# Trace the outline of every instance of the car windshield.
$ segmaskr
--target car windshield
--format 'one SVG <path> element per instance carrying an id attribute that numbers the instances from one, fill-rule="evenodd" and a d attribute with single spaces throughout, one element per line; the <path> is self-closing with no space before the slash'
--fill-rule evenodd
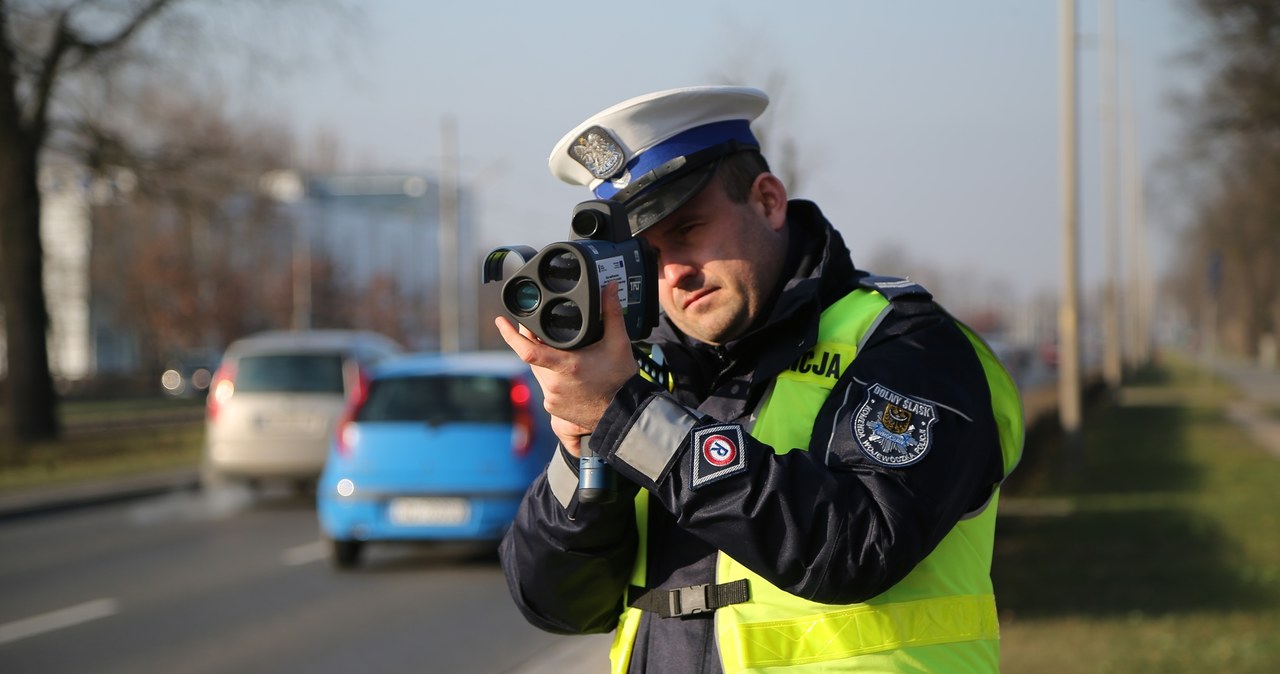
<path id="1" fill-rule="evenodd" d="M 320 353 L 316 354 L 287 354 L 244 356 L 238 360 L 235 384 L 237 392 L 344 393 L 342 358 L 339 354 Z"/>
<path id="2" fill-rule="evenodd" d="M 362 422 L 376 421 L 421 422 L 436 424 L 449 422 L 510 423 L 511 417 L 510 382 L 504 378 L 491 376 L 439 375 L 435 376 L 403 376 L 378 379 L 372 382 L 367 400 L 358 413 L 356 420 Z"/>

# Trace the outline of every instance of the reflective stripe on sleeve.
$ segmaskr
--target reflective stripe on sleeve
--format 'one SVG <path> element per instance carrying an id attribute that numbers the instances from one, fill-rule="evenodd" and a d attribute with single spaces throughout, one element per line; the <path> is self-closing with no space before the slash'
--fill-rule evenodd
<path id="1" fill-rule="evenodd" d="M 562 507 L 568 510 L 578 485 L 578 477 L 569 465 L 567 452 L 557 444 L 557 448 L 547 469 L 548 484 L 553 494 Z"/>
<path id="2" fill-rule="evenodd" d="M 666 396 L 656 396 L 650 401 L 621 442 L 612 458 L 628 465 L 655 483 L 662 477 L 683 446 L 683 441 L 698 419 L 682 406 Z"/>

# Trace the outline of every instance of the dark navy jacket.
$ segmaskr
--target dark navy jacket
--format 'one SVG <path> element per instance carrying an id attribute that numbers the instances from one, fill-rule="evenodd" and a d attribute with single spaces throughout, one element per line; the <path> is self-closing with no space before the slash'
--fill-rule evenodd
<path id="1" fill-rule="evenodd" d="M 874 381 L 903 393 L 936 402 L 940 412 L 926 456 L 908 467 L 889 467 L 869 459 L 857 448 L 849 418 L 834 418 L 838 405 L 828 404 L 819 415 L 810 445 L 825 450 L 776 453 L 775 449 L 746 436 L 747 471 L 704 488 L 691 490 L 689 479 L 648 481 L 612 455 L 651 396 L 671 395 L 712 423 L 738 423 L 750 429 L 754 413 L 777 373 L 796 364 L 815 343 L 821 311 L 856 288 L 869 274 L 856 269 L 841 237 L 812 202 L 794 200 L 788 208 L 790 278 L 775 293 L 768 319 L 737 341 L 716 348 L 682 336 L 664 317 L 650 341 L 660 345 L 677 382 L 673 394 L 636 375 L 618 393 L 590 439 L 592 450 L 609 460 L 621 474 L 618 500 L 607 505 L 566 502 L 563 478 L 557 491 L 555 475 L 576 471 L 576 461 L 564 451 L 531 487 L 499 551 L 512 596 L 529 622 L 547 631 L 566 634 L 601 633 L 616 628 L 638 548 L 633 498 L 642 482 L 649 486 L 647 588 L 672 588 L 714 582 L 715 552 L 720 549 L 788 592 L 822 603 L 852 603 L 874 597 L 900 580 L 931 551 L 963 515 L 982 507 L 1004 473 L 986 380 L 970 343 L 951 317 L 922 292 L 893 299 L 893 309 L 862 348 L 841 385 L 865 386 Z M 667 619 L 646 611 L 632 658 L 631 672 L 720 672 L 711 614 Z M 679 457 L 670 469 L 688 474 L 693 462 Z M 821 460 L 829 445 L 837 461 Z"/>

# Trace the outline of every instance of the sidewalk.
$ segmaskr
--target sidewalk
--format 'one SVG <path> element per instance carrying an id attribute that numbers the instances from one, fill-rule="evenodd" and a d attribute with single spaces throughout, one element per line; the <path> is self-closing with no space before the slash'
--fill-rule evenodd
<path id="1" fill-rule="evenodd" d="M 1280 407 L 1280 370 L 1268 370 L 1254 365 L 1220 360 L 1215 363 L 1214 370 L 1217 375 L 1230 383 L 1244 398 L 1242 402 L 1229 408 L 1227 414 L 1235 422 L 1241 426 L 1261 445 L 1275 457 L 1280 458 L 1280 415 L 1276 415 Z"/>
<path id="2" fill-rule="evenodd" d="M 1218 376 L 1232 384 L 1243 396 L 1257 403 L 1275 406 L 1280 406 L 1280 369 L 1265 369 L 1255 364 L 1219 359 L 1213 364 L 1213 370 Z"/>
<path id="3" fill-rule="evenodd" d="M 193 490 L 199 487 L 198 469 L 194 468 L 179 468 L 129 476 L 105 478 L 36 489 L 19 490 L 8 493 L 0 493 L 0 520 L 26 515 L 70 509 L 120 501 L 177 491 Z"/>
<path id="4" fill-rule="evenodd" d="M 1166 404 L 1173 403 L 1188 405 L 1218 405 L 1230 393 L 1238 394 L 1241 398 L 1227 407 L 1225 412 L 1229 419 L 1245 430 L 1255 441 L 1271 454 L 1280 459 L 1280 370 L 1268 370 L 1249 364 L 1236 361 L 1219 360 L 1211 366 L 1213 373 L 1226 384 L 1229 390 L 1217 383 L 1208 381 L 1193 394 L 1179 394 L 1176 400 L 1167 399 L 1168 392 L 1157 388 L 1126 386 L 1121 389 L 1117 402 L 1122 405 Z"/>

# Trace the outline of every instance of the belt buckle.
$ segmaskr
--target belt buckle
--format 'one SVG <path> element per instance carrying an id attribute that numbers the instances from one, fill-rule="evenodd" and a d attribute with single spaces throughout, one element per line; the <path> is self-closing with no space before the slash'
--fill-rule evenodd
<path id="1" fill-rule="evenodd" d="M 669 600 L 672 617 L 679 617 L 709 612 L 708 590 L 709 584 L 696 585 L 678 588 L 670 591 Z"/>

